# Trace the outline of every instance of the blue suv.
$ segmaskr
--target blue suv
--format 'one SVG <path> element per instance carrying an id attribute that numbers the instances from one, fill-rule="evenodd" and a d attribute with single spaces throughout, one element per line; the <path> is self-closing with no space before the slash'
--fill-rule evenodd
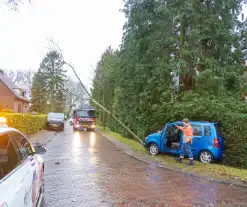
<path id="1" fill-rule="evenodd" d="M 224 151 L 224 137 L 221 125 L 217 122 L 197 121 L 191 121 L 190 123 L 193 129 L 193 140 L 191 148 L 192 148 L 192 152 L 194 157 L 199 159 L 202 163 L 210 163 L 216 160 L 222 160 Z M 156 155 L 159 153 L 167 153 L 175 155 L 179 155 L 182 143 L 182 131 L 172 124 L 180 126 L 184 126 L 182 122 L 176 122 L 170 123 L 169 121 L 161 131 L 157 133 L 151 134 L 145 138 L 144 144 L 148 148 L 150 155 Z"/>

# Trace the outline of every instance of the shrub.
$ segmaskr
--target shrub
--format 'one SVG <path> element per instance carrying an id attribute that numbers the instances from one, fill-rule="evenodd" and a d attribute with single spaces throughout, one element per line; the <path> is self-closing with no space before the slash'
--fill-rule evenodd
<path id="1" fill-rule="evenodd" d="M 244 146 L 244 166 L 247 170 L 247 142 Z"/>
<path id="2" fill-rule="evenodd" d="M 0 115 L 1 116 L 5 117 L 7 119 L 7 123 L 9 127 L 11 127 L 15 128 L 25 134 L 32 134 L 39 131 L 40 130 L 45 127 L 47 115 L 32 115 L 28 114 L 12 113 L 5 113 L 1 112 Z"/>
<path id="3" fill-rule="evenodd" d="M 14 113 L 14 111 L 10 109 L 2 109 L 1 112 L 10 113 Z"/>
<path id="4" fill-rule="evenodd" d="M 247 115 L 245 114 L 236 114 L 229 113 L 225 114 L 222 114 L 220 121 L 223 123 L 223 126 L 225 134 L 225 144 L 226 148 L 225 153 L 225 157 L 224 159 L 227 164 L 244 166 L 245 161 L 247 154 L 247 150 L 244 154 L 245 148 L 245 146 L 247 142 L 247 128 L 244 126 L 247 126 Z"/>

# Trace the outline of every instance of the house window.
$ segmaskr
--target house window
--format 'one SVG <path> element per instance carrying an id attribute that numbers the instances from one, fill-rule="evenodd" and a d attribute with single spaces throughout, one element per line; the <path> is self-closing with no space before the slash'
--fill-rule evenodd
<path id="1" fill-rule="evenodd" d="M 22 96 L 25 97 L 26 97 L 26 91 L 22 91 Z"/>

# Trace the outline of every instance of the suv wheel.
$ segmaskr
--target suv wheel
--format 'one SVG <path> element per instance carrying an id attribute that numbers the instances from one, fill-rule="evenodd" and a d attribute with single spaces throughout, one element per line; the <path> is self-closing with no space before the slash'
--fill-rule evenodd
<path id="1" fill-rule="evenodd" d="M 158 146 L 154 143 L 152 143 L 149 147 L 149 153 L 152 155 L 157 155 L 159 151 Z"/>
<path id="2" fill-rule="evenodd" d="M 213 156 L 211 152 L 207 151 L 201 151 L 199 155 L 199 160 L 203 163 L 212 163 L 213 161 Z"/>

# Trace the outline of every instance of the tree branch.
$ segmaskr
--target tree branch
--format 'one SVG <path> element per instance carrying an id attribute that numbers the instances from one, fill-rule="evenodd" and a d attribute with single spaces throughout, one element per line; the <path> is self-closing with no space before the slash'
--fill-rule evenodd
<path id="1" fill-rule="evenodd" d="M 69 66 L 73 71 L 75 75 L 79 81 L 80 84 L 90 98 L 93 102 L 94 103 L 99 107 L 106 112 L 111 116 L 125 129 L 135 138 L 142 144 L 143 143 L 141 139 L 125 125 L 114 115 L 103 106 L 97 102 L 97 101 L 92 98 L 92 96 L 86 88 L 79 77 L 73 66 L 69 63 L 64 60 L 62 51 L 61 50 L 58 44 L 55 43 L 52 38 L 50 40 L 48 39 L 53 45 L 53 49 L 57 50 L 60 53 L 65 65 Z"/>

